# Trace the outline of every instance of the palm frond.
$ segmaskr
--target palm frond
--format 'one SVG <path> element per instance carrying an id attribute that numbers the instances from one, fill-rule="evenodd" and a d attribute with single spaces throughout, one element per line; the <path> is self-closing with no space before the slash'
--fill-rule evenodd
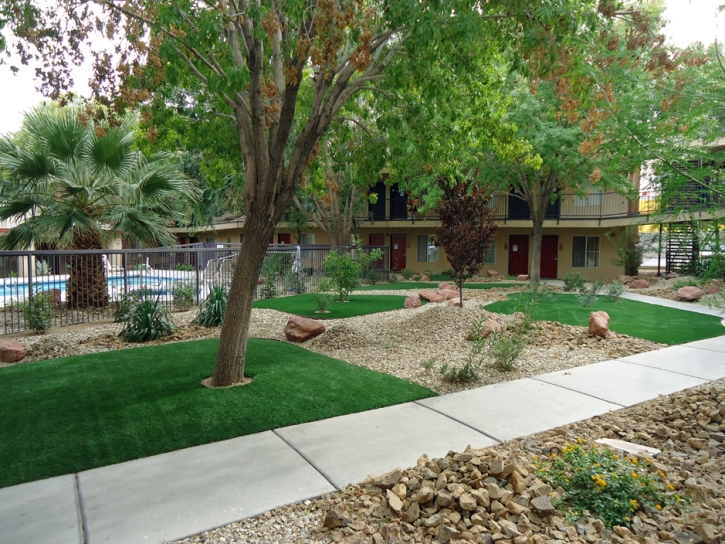
<path id="1" fill-rule="evenodd" d="M 77 154 L 86 136 L 86 129 L 79 119 L 80 110 L 78 107 L 70 106 L 63 108 L 54 108 L 49 105 L 36 108 L 26 115 L 23 124 L 23 131 L 29 135 L 34 143 L 33 147 L 40 148 L 45 147 L 49 155 L 63 161 L 69 160 Z"/>

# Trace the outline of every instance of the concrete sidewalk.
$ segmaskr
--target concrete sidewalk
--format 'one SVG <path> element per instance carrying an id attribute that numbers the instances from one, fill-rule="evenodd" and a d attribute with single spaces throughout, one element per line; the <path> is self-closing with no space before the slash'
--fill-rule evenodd
<path id="1" fill-rule="evenodd" d="M 450 450 L 462 451 L 468 444 L 480 448 L 591 417 L 725 377 L 725 336 L 642 354 L 424 400 L 260 433 L 46 480 L 0 489 L 0 543 L 157 543 L 179 539 L 272 509 L 339 489 L 372 473 L 381 474 L 397 467 L 413 466 L 422 453 L 441 458 Z"/>

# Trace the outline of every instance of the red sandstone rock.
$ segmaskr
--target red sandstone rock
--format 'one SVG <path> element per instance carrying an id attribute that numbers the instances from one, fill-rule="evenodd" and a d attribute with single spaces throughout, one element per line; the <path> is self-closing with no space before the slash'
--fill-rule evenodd
<path id="1" fill-rule="evenodd" d="M 422 304 L 419 297 L 414 295 L 413 295 L 406 298 L 404 303 L 404 307 L 407 309 L 411 309 L 418 308 L 422 306 Z"/>
<path id="2" fill-rule="evenodd" d="M 521 274 L 516 277 L 517 281 L 528 281 L 529 279 L 529 275 L 527 274 Z"/>
<path id="3" fill-rule="evenodd" d="M 650 287 L 650 285 L 647 281 L 639 279 L 638 280 L 634 280 L 629 283 L 629 287 L 632 288 L 637 289 L 641 289 Z"/>
<path id="4" fill-rule="evenodd" d="M 593 336 L 598 336 L 605 337 L 607 336 L 610 318 L 607 312 L 602 311 L 590 312 L 588 329 L 588 333 Z"/>
<path id="5" fill-rule="evenodd" d="M 29 353 L 23 344 L 12 340 L 7 341 L 0 341 L 0 361 L 7 363 L 16 362 L 20 361 L 29 355 Z"/>
<path id="6" fill-rule="evenodd" d="M 705 293 L 702 289 L 692 286 L 687 286 L 681 288 L 677 290 L 677 296 L 682 300 L 689 302 L 693 302 L 699 300 Z"/>
<path id="7" fill-rule="evenodd" d="M 490 277 L 494 277 L 499 275 L 499 273 L 495 270 L 488 270 L 487 272 L 487 276 Z"/>
<path id="8" fill-rule="evenodd" d="M 289 341 L 301 343 L 320 335 L 325 332 L 325 327 L 319 321 L 312 319 L 299 316 L 292 316 L 285 327 L 284 332 L 286 337 Z"/>
<path id="9" fill-rule="evenodd" d="M 445 301 L 445 297 L 443 295 L 439 294 L 434 291 L 427 289 L 429 290 L 420 290 L 418 293 L 419 297 L 429 302 L 439 303 Z"/>
<path id="10" fill-rule="evenodd" d="M 721 288 L 717 286 L 713 285 L 711 286 L 706 289 L 705 294 L 715 294 L 720 292 L 721 290 Z"/>
<path id="11" fill-rule="evenodd" d="M 621 275 L 617 277 L 618 281 L 623 284 L 628 284 L 632 282 L 633 280 L 632 276 L 626 275 Z"/>

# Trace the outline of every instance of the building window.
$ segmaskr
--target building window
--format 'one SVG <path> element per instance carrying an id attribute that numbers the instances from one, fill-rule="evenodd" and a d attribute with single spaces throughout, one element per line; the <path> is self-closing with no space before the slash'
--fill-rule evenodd
<path id="1" fill-rule="evenodd" d="M 433 242 L 433 235 L 418 235 L 418 262 L 438 262 L 438 249 Z"/>
<path id="2" fill-rule="evenodd" d="M 485 264 L 495 264 L 496 258 L 496 242 L 495 237 L 492 242 L 491 246 L 486 254 L 485 259 Z"/>
<path id="3" fill-rule="evenodd" d="M 573 236 L 573 244 L 572 267 L 591 268 L 595 268 L 599 267 L 600 251 L 600 237 L 596 236 Z"/>
<path id="4" fill-rule="evenodd" d="M 315 233 L 306 233 L 304 234 L 300 234 L 299 239 L 299 245 L 303 246 L 306 245 L 315 245 Z M 301 250 L 301 258 L 309 259 L 313 257 L 313 250 Z"/>

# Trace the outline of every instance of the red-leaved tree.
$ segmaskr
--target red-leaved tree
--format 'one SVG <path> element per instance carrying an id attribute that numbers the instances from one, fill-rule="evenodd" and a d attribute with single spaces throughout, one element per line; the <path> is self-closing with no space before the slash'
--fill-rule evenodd
<path id="1" fill-rule="evenodd" d="M 472 181 L 459 182 L 452 185 L 447 180 L 439 180 L 439 185 L 443 191 L 443 198 L 438 202 L 437 211 L 442 225 L 436 229 L 435 244 L 444 248 L 451 266 L 456 273 L 460 295 L 461 307 L 463 307 L 463 282 L 466 277 L 476 274 L 485 263 L 485 257 L 494 240 L 498 227 L 495 221 L 495 212 L 491 205 L 491 192 Z"/>

